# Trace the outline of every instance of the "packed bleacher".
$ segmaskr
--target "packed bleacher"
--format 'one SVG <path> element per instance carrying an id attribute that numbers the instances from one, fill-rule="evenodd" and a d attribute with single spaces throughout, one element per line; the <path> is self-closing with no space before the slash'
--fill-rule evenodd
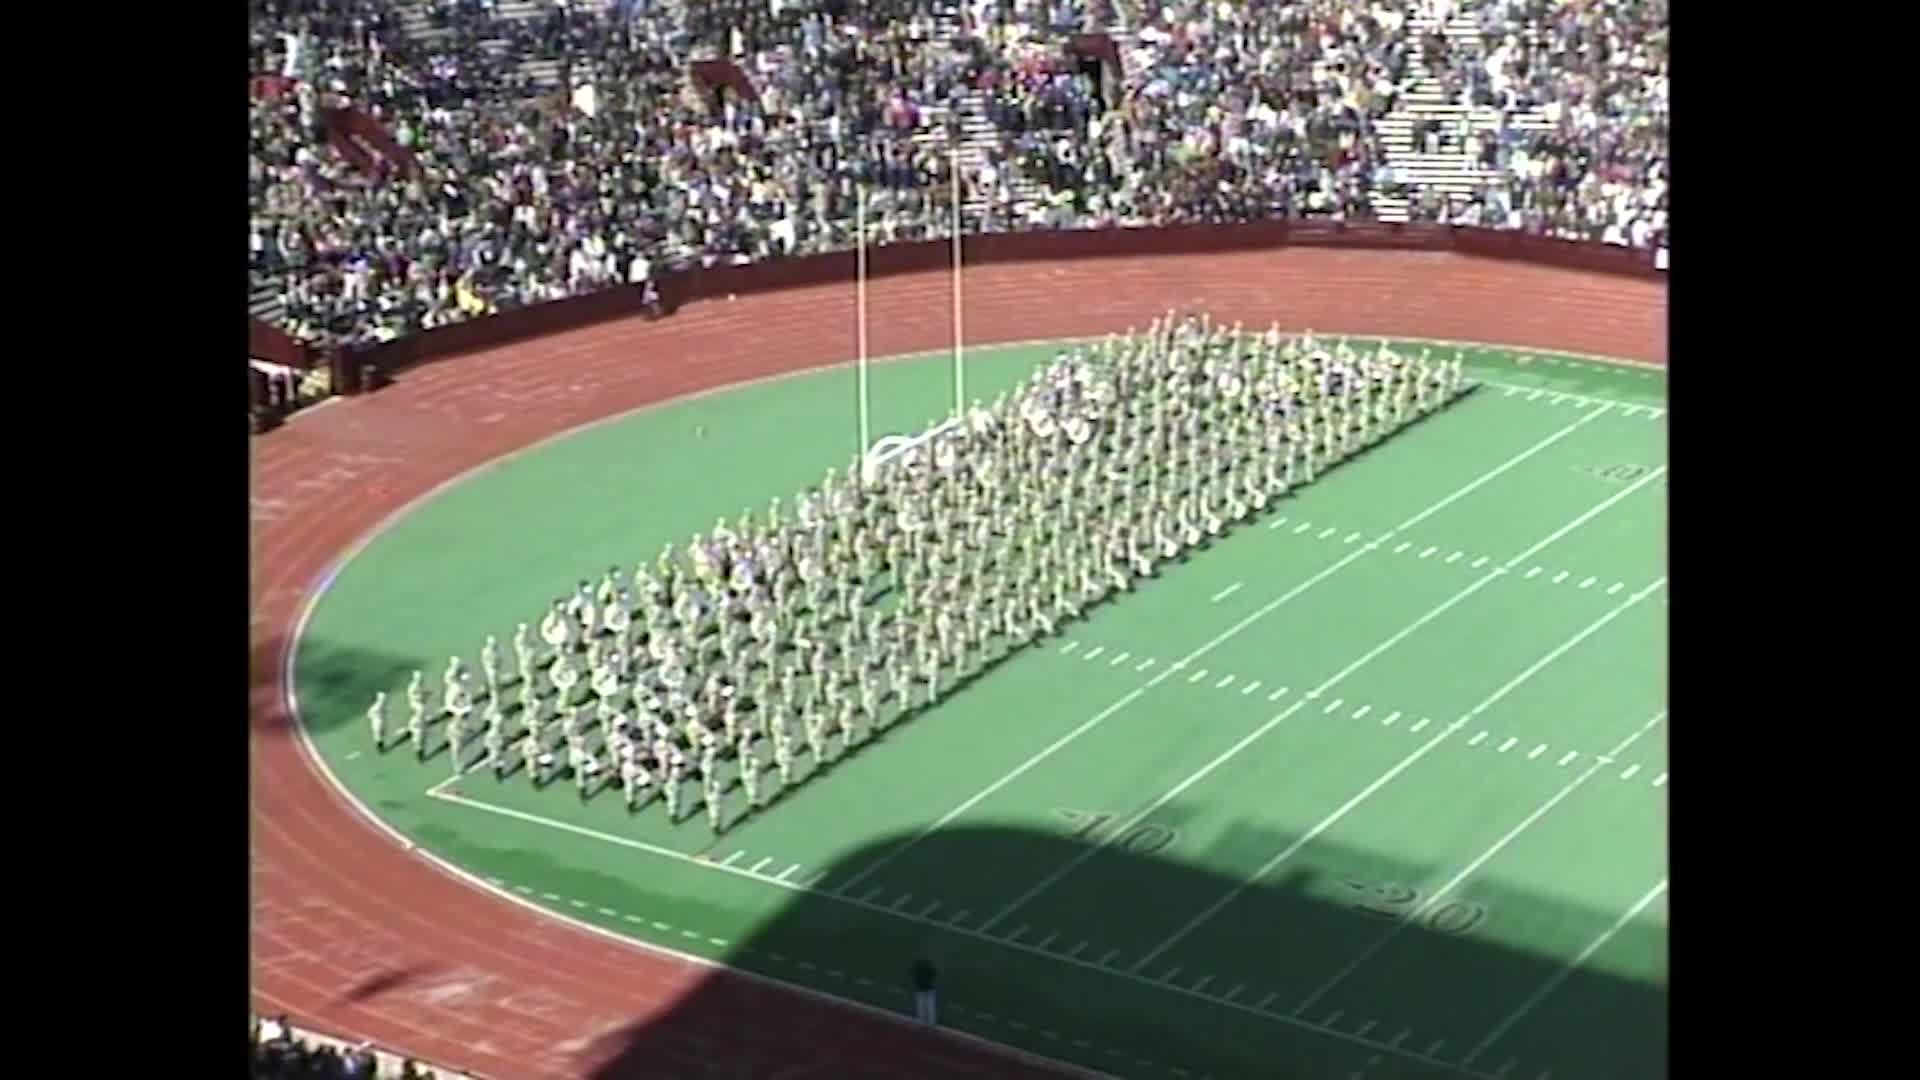
<path id="1" fill-rule="evenodd" d="M 251 1080 L 457 1080 L 459 1074 L 427 1066 L 362 1043 L 350 1042 L 296 1029 L 284 1015 L 253 1018 L 249 1034 L 249 1059 Z"/>
<path id="2" fill-rule="evenodd" d="M 1011 153 L 1047 188 L 1047 201 L 1069 211 L 1048 215 L 1055 225 L 1090 216 L 1127 223 L 1223 222 L 1297 215 L 1367 218 L 1381 152 L 1371 122 L 1390 108 L 1407 63 L 1398 15 L 1353 4 L 1221 4 L 1187 0 L 1145 11 L 1123 62 L 1131 84 L 1112 110 L 1099 108 L 1099 84 L 1083 72 L 1031 66 L 1000 83 L 998 99 Z"/>
<path id="3" fill-rule="evenodd" d="M 870 191 L 870 243 L 948 236 L 956 161 L 968 231 L 1226 222 L 1295 216 L 1367 220 L 1405 202 L 1407 218 L 1515 229 L 1646 247 L 1666 245 L 1666 0 L 1484 0 L 1339 0 L 1113 3 L 1072 0 L 440 0 L 251 0 L 250 265 L 264 315 L 303 340 L 356 345 L 647 278 L 667 264 L 745 262 L 852 246 L 858 191 Z M 1486 119 L 1473 131 L 1417 120 L 1416 148 L 1457 150 L 1474 177 L 1467 189 L 1441 192 L 1403 178 L 1381 133 L 1412 85 L 1425 78 Z M 362 113 L 405 150 L 393 156 L 336 130 L 342 110 Z M 1089 63 L 1074 41 L 1089 29 L 1110 33 L 1121 70 Z M 745 76 L 744 94 L 692 76 L 715 60 Z M 1435 33 L 1436 20 L 1478 20 L 1477 39 Z"/>
<path id="4" fill-rule="evenodd" d="M 1655 248 L 1666 247 L 1668 224 L 1667 154 L 1669 114 L 1666 0 L 1592 0 L 1578 5 L 1537 0 L 1489 0 L 1474 9 L 1483 28 L 1480 49 L 1442 48 L 1447 86 L 1459 102 L 1495 113 L 1498 126 L 1463 147 L 1490 176 L 1473 194 L 1434 205 L 1431 219 Z M 1544 122 L 1524 127 L 1511 121 L 1532 113 Z"/>

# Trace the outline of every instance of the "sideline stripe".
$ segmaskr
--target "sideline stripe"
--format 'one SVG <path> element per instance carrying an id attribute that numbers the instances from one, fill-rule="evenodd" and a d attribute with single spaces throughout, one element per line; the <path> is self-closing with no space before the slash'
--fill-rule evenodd
<path id="1" fill-rule="evenodd" d="M 832 891 L 753 875 L 671 849 L 459 795 L 444 793 L 434 796 L 440 800 L 638 850 L 719 873 L 740 876 L 748 880 L 929 927 L 1104 974 L 1139 985 L 1263 1017 L 1276 1022 L 1377 1051 L 1424 1062 L 1455 1074 L 1483 1080 L 1496 1080 L 1490 1074 L 1439 1061 L 1368 1038 L 1200 992 L 1180 983 L 1166 983 L 1111 965 L 1121 955 L 1119 950 L 1109 950 L 1098 963 L 987 932 L 986 926 L 970 927 L 922 919 L 906 911 L 893 911 L 880 904 L 863 901 Z M 1012 1047 L 1004 1047 L 1004 1052 L 1055 1068 L 1053 1060 Z M 846 1001 L 808 987 L 795 987 L 811 995 L 831 1001 Z M 646 949 L 652 946 L 602 930 L 610 938 Z M 875 1009 L 897 1022 L 912 1024 L 908 1017 Z M 999 1049 L 1005 1045 L 980 1039 L 984 1048 Z M 1098 1075 L 1064 1065 L 1079 1076 Z M 710 961 L 703 966 L 723 967 Z"/>
<path id="2" fill-rule="evenodd" d="M 907 1030 L 924 1030 L 923 1026 L 903 1014 L 808 986 L 624 934 L 542 906 L 504 886 L 498 886 L 428 850 L 420 849 L 375 813 L 342 783 L 315 745 L 299 711 L 292 668 L 300 639 L 323 593 L 312 593 L 285 645 L 281 662 L 283 707 L 294 722 L 298 745 L 312 767 L 361 817 L 410 853 L 416 854 L 435 869 L 479 891 L 496 896 L 542 918 L 560 922 L 640 953 L 672 960 L 873 1017 Z M 1103 1073 L 956 1029 L 944 1028 L 938 1034 L 1007 1058 L 1093 1080 L 1106 1080 Z M 812 893 L 813 888 L 750 874 L 733 866 L 723 871 L 786 889 Z M 719 870 L 719 864 L 667 849 L 658 850 L 687 863 Z M 503 810 L 456 795 L 429 792 L 431 797 L 476 806 L 498 813 Z M 565 824 L 522 814 L 537 823 L 555 827 Z M 1484 1077 L 1473 1070 L 1457 1069 L 1461 1074 Z"/>

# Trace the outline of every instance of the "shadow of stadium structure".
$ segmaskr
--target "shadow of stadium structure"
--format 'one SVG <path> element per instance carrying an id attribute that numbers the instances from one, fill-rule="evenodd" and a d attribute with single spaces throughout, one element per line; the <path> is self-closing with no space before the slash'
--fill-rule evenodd
<path id="1" fill-rule="evenodd" d="M 1106 967 L 1107 941 L 1069 957 L 1070 934 L 1042 950 L 1033 935 L 1009 944 L 1004 923 L 991 936 L 873 903 L 831 891 L 915 837 L 910 833 L 867 840 L 836 858 L 816 890 L 781 892 L 787 901 L 723 959 L 731 967 L 908 1017 L 908 968 L 918 955 L 937 963 L 945 1026 L 1113 1076 L 1231 1080 L 1415 1080 L 1477 1074 L 1515 1080 L 1661 1080 L 1666 1076 L 1667 988 L 1583 966 L 1566 975 L 1567 956 L 1612 924 L 1621 912 L 1580 910 L 1558 898 L 1501 887 L 1497 876 L 1476 878 L 1471 890 L 1485 917 L 1467 933 L 1448 933 L 1404 918 L 1417 904 L 1395 902 L 1394 889 L 1431 888 L 1459 870 L 1394 854 L 1345 848 L 1324 835 L 1273 875 L 1253 885 L 1201 865 L 1258 866 L 1299 839 L 1259 822 L 1240 823 L 1199 852 L 1181 827 L 1192 809 L 1177 802 L 1155 811 L 1153 821 L 1181 839 L 1149 855 L 1111 844 L 1060 883 L 1070 889 L 1081 874 L 1097 873 L 1112 913 L 1089 912 L 1077 936 L 1097 939 L 1102 925 L 1146 927 L 1146 938 Z M 738 982 L 716 972 L 667 1011 L 606 1036 L 580 1056 L 592 1080 L 652 1080 L 681 1074 L 767 1080 L 784 1072 L 751 1052 L 756 1021 L 742 1014 Z M 1049 870 L 1081 860 L 1090 847 L 1063 819 L 1058 829 L 954 825 L 917 841 L 911 863 L 942 868 L 938 876 L 1007 874 L 998 896 L 1010 899 Z M 307 718 L 321 732 L 357 720 L 360 686 L 399 683 L 418 661 L 306 638 L 297 658 Z M 1177 946 L 1149 972 L 1127 973 L 1134 958 L 1236 887 L 1243 892 L 1209 924 L 1212 936 L 1230 926 L 1247 934 L 1243 958 L 1189 971 L 1174 985 L 1152 977 L 1194 953 Z M 452 833 L 428 827 L 420 837 L 431 846 L 472 857 L 510 854 L 528 876 L 597 896 L 634 888 L 631 878 L 544 860 L 539 851 L 492 849 L 480 828 Z M 1347 983 L 1379 986 L 1381 967 L 1404 978 L 1369 1017 L 1335 993 L 1296 1021 L 1288 1017 L 1305 993 L 1289 989 L 1258 1008 L 1275 986 L 1317 986 L 1391 932 L 1396 939 Z M 1438 1062 L 1454 1063 L 1529 997 L 1560 978 L 1548 999 L 1465 1073 L 1416 1059 L 1439 1039 Z M 1612 940 L 1635 951 L 1664 947 L 1665 931 L 1631 920 Z M 379 998 L 418 973 L 374 973 L 349 996 L 358 1002 Z M 857 1075 L 913 1080 L 914 1065 L 876 1060 Z M 1549 957 L 1495 938 L 1569 941 Z M 696 1067 L 689 1064 L 714 1031 L 738 1032 Z M 826 1078 L 817 1067 L 796 1067 L 786 1080 Z M 279 657 L 278 640 L 259 643 L 258 660 Z M 273 682 L 274 669 L 256 666 L 256 692 Z M 1325 1015 L 1343 1003 L 1349 1013 L 1328 1032 Z M 472 793 L 483 801 L 492 782 L 482 779 Z M 901 889 L 917 884 L 897 869 Z"/>
<path id="2" fill-rule="evenodd" d="M 1590 939 L 1620 913 L 1573 910 L 1557 900 L 1480 883 L 1473 892 L 1487 913 L 1478 932 L 1449 934 L 1375 910 L 1393 906 L 1302 867 L 1247 889 L 1212 927 L 1247 928 L 1246 970 L 1189 971 L 1177 986 L 1122 974 L 1148 943 L 1104 970 L 1096 953 L 1068 959 L 1069 939 L 1044 950 L 1020 947 L 836 897 L 829 890 L 909 838 L 898 835 L 866 845 L 842 858 L 818 892 L 799 893 L 726 961 L 737 968 L 824 990 L 904 1015 L 910 1012 L 908 972 L 914 956 L 925 955 L 939 966 L 943 1021 L 955 1028 L 1112 1075 L 1166 1078 L 1173 1076 L 1307 1080 L 1422 1078 L 1463 1074 L 1378 1049 L 1408 1025 L 1418 1028 L 1400 1046 L 1417 1054 L 1444 1037 L 1437 1060 L 1456 1063 L 1497 1024 L 1567 969 L 1566 955 L 1545 956 L 1492 941 L 1490 927 L 1509 937 L 1563 927 L 1562 937 Z M 1659 1080 L 1665 1076 L 1667 988 L 1581 966 L 1554 989 L 1524 1023 L 1472 1064 L 1488 1076 L 1515 1060 L 1503 1080 Z M 1151 944 L 1242 882 L 1176 858 L 1132 855 L 1110 846 L 1096 863 L 1109 904 L 1135 914 L 1150 911 Z M 750 1042 L 754 1025 L 716 975 L 662 1016 L 606 1040 L 593 1053 L 592 1080 L 634 1080 L 662 1076 L 662 1063 L 686 1049 L 675 1030 L 736 1030 Z M 990 875 L 998 865 L 1059 867 L 1085 853 L 1087 845 L 1068 836 L 1018 828 L 955 827 L 921 840 L 914 857 Z M 1406 976 L 1405 993 L 1379 1001 L 1374 1025 L 1336 992 L 1297 1023 L 1284 1019 L 1304 995 L 1284 991 L 1265 1014 L 1253 1007 L 1266 995 L 1257 962 L 1300 965 L 1289 985 L 1316 986 L 1390 932 L 1399 936 L 1347 984 L 1379 987 L 1381 968 Z M 1368 866 L 1366 885 L 1437 882 L 1451 870 L 1336 848 L 1317 837 L 1318 860 L 1345 868 Z M 1296 838 L 1256 824 L 1233 829 L 1208 857 L 1234 856 L 1237 865 L 1258 865 Z M 1334 1027 L 1349 1034 L 1368 1028 L 1373 1047 L 1310 1028 L 1341 1003 L 1352 1017 Z M 1630 921 L 1613 940 L 1640 949 L 1665 931 Z M 1032 884 L 1027 875 L 1008 874 L 1006 896 Z M 1152 973 L 1184 957 L 1176 946 Z M 849 994 L 861 975 L 876 989 Z M 1101 917 L 1094 914 L 1082 929 L 1092 937 Z M 1091 1046 L 1074 1051 L 1068 1037 L 1084 1037 Z M 1213 976 L 1201 993 L 1190 989 L 1204 974 Z M 1043 1029 L 1057 1033 L 1051 1044 L 1033 1035 Z M 1251 988 L 1221 1000 L 1238 983 Z M 846 976 L 829 984 L 828 968 Z"/>

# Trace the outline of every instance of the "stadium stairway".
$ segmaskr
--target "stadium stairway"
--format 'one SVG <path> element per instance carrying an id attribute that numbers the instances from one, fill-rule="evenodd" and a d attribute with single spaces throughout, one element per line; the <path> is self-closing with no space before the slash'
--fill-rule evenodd
<path id="1" fill-rule="evenodd" d="M 1468 134 L 1496 132 L 1502 126 L 1499 111 L 1451 101 L 1438 78 L 1422 61 L 1409 89 L 1400 96 L 1399 109 L 1376 122 L 1387 161 L 1399 183 L 1422 186 L 1447 195 L 1472 195 L 1493 178 L 1463 148 Z M 1461 12 L 1440 25 L 1432 17 L 1410 16 L 1407 29 L 1417 35 L 1436 29 L 1452 46 L 1477 58 L 1486 54 L 1478 15 Z M 1410 219 L 1410 200 L 1403 196 L 1380 194 L 1372 198 L 1379 220 L 1401 223 Z M 1432 153 L 1415 143 L 1414 126 L 1421 120 L 1437 123 L 1448 145 Z M 1523 129 L 1552 129 L 1552 122 L 1536 110 L 1507 117 L 1508 126 Z"/>
<path id="2" fill-rule="evenodd" d="M 963 179 L 963 207 L 969 214 L 978 215 L 988 206 L 988 198 L 976 189 L 976 182 L 991 154 L 1000 144 L 1000 132 L 988 115 L 986 93 L 970 86 L 956 102 L 957 113 L 950 125 L 947 107 L 937 106 L 926 110 L 935 127 L 914 136 L 917 142 L 953 147 L 957 165 Z M 940 41 L 951 41 L 965 32 L 960 6 L 955 0 L 941 0 L 934 14 L 935 33 Z M 1022 206 L 1045 199 L 1045 188 L 1023 177 L 1015 176 L 1013 182 L 1016 198 Z"/>
<path id="3" fill-rule="evenodd" d="M 510 46 L 505 34 L 507 23 L 536 23 L 545 19 L 553 0 L 496 0 L 491 27 L 496 33 L 481 40 L 481 47 L 496 54 L 505 52 Z M 433 26 L 424 3 L 416 1 L 400 8 L 399 22 L 409 36 L 422 41 L 429 41 L 447 36 L 449 32 Z M 559 88 L 562 81 L 562 65 L 560 59 L 525 59 L 516 66 L 526 75 L 537 92 L 546 92 Z M 569 9 L 582 12 L 608 6 L 611 0 L 573 0 Z M 577 69 L 573 74 L 576 84 L 590 75 Z"/>
<path id="4" fill-rule="evenodd" d="M 413 2 L 400 5 L 396 10 L 398 23 L 407 37 L 424 42 L 428 42 L 448 36 L 449 32 L 434 26 L 429 17 L 426 4 L 417 0 Z"/>
<path id="5" fill-rule="evenodd" d="M 281 325 L 281 320 L 284 313 L 284 301 L 280 280 L 257 274 L 250 274 L 249 309 L 250 317 L 275 326 Z"/>
<path id="6" fill-rule="evenodd" d="M 560 87 L 562 80 L 561 62 L 557 59 L 532 59 L 522 61 L 517 65 L 520 71 L 528 77 L 537 91 L 546 92 Z M 545 18 L 548 5 L 532 0 L 498 0 L 495 6 L 495 18 L 499 23 L 516 22 L 537 23 Z M 503 38 L 489 38 L 484 44 L 490 51 L 503 52 L 509 47 L 507 41 Z"/>
<path id="7" fill-rule="evenodd" d="M 964 177 L 970 180 L 978 177 L 992 154 L 1001 144 L 1002 135 L 996 124 L 989 118 L 986 93 L 977 89 L 969 89 L 960 99 L 958 157 Z M 1022 213 L 1047 201 L 1047 189 L 1043 185 L 1015 170 L 1009 178 L 1017 206 Z M 987 194 L 969 187 L 964 196 L 964 208 L 977 215 L 987 208 L 989 201 Z"/>

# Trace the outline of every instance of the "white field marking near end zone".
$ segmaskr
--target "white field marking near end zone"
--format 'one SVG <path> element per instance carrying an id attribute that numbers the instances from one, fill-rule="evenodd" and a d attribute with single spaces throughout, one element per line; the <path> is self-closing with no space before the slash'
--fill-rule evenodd
<path id="1" fill-rule="evenodd" d="M 1105 832 L 1097 843 L 1088 846 L 988 920 L 988 926 L 1038 895 L 1081 864 L 1107 848 L 1116 837 L 1126 835 L 1146 819 L 1320 695 L 1335 686 L 1429 622 L 1449 610 L 1507 572 L 1512 567 L 1549 546 L 1664 473 L 1667 466 L 1661 466 L 1596 505 L 1499 566 L 1492 569 L 1355 660 L 1180 782 L 1123 824 Z M 1435 738 L 1442 738 L 1454 728 L 1448 728 Z"/>
<path id="2" fill-rule="evenodd" d="M 1141 986 L 1252 1015 L 1376 1051 L 1418 1061 L 1459 1075 L 1484 1080 L 1496 1080 L 1487 1074 L 1347 1032 L 1321 1026 L 1193 990 L 1181 984 L 1168 984 L 1105 965 L 1105 959 L 1118 955 L 1115 949 L 1099 962 L 1077 956 L 1086 943 L 1064 953 L 994 935 L 977 928 L 891 909 L 881 904 L 842 895 L 836 891 L 751 873 L 737 866 L 727 866 L 663 846 L 455 794 L 433 796 L 442 801 L 648 853 L 705 870 L 726 874 L 799 894 L 809 895 L 878 915 L 920 925 L 1117 978 Z M 1046 1061 L 1039 1055 L 1011 1046 L 1003 1051 Z M 808 987 L 794 987 L 807 994 L 821 995 Z"/>
<path id="3" fill-rule="evenodd" d="M 915 1023 L 896 1011 L 823 991 L 814 987 L 618 932 L 532 901 L 530 889 L 519 887 L 524 896 L 500 883 L 467 870 L 416 844 L 360 800 L 340 779 L 315 744 L 299 706 L 294 669 L 298 646 L 325 592 L 324 586 L 309 594 L 280 657 L 282 706 L 295 725 L 300 749 L 312 769 L 370 825 L 444 875 L 481 892 L 490 894 L 544 919 L 562 923 L 613 944 L 651 956 L 665 957 L 701 970 L 722 972 L 744 981 L 782 991 L 906 1027 Z M 994 1054 L 1044 1066 L 1091 1080 L 1112 1080 L 1110 1075 L 951 1027 L 942 1033 Z M 438 782 L 426 793 L 431 797 L 500 812 L 500 808 L 439 791 L 454 784 L 454 777 Z M 655 852 L 697 865 L 715 866 L 682 853 L 659 847 Z M 566 824 L 528 814 L 517 814 L 532 823 L 564 828 Z M 380 531 L 404 514 L 401 510 L 354 548 L 364 548 Z M 1492 1080 L 1487 1074 L 1451 1066 L 1458 1074 Z M 811 892 L 811 888 L 774 881 L 784 887 Z M 423 497 L 423 501 L 454 483 L 449 482 Z M 663 931 L 672 929 L 657 922 L 653 925 Z"/>
<path id="4" fill-rule="evenodd" d="M 1468 713 L 1450 723 L 1284 849 L 1257 869 L 1243 882 L 1233 887 L 1149 952 L 1140 962 L 1145 963 L 1179 942 L 1341 819 L 1348 813 L 1441 743 L 1466 726 L 1469 721 L 1504 698 L 1516 688 L 1644 598 L 1665 585 L 1664 576 L 1609 611 L 1535 662 L 1471 709 Z"/>
<path id="5" fill-rule="evenodd" d="M 1307 997 L 1295 1010 L 1295 1016 L 1308 1009 L 1391 943 L 1408 927 L 1415 924 L 1497 854 L 1605 767 L 1597 761 L 1578 774 L 1465 867 L 1428 896 L 1338 972 Z M 1667 710 L 1663 708 L 1608 752 L 1616 757 L 1667 717 Z"/>
<path id="6" fill-rule="evenodd" d="M 1503 1020 L 1462 1059 L 1462 1067 L 1468 1066 L 1555 990 L 1608 941 L 1669 888 L 1669 880 L 1663 877 L 1659 882 L 1624 913 L 1605 931 L 1589 944 L 1511 1014 Z"/>
<path id="7" fill-rule="evenodd" d="M 1147 691 L 1232 638 L 1321 581 L 1333 575 L 1389 539 L 1438 512 L 1555 443 L 1607 411 L 1610 406 L 1602 405 L 1539 441 L 1426 508 L 1374 540 L 1357 547 L 1332 564 L 1252 612 L 1228 628 L 1044 748 L 894 848 L 841 886 L 843 892 L 865 880 L 931 835 L 1144 695 Z"/>

